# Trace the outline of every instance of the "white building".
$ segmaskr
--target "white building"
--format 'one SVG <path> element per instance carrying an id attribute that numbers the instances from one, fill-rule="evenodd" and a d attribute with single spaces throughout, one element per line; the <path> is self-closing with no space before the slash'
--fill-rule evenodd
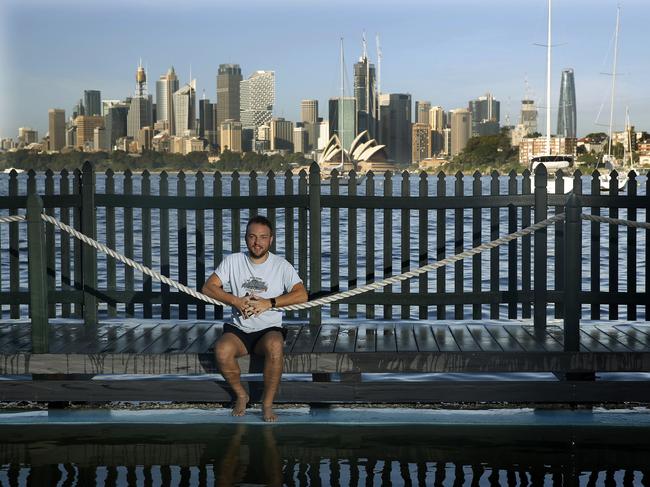
<path id="1" fill-rule="evenodd" d="M 255 71 L 248 79 L 240 81 L 240 117 L 243 128 L 256 128 L 262 125 L 267 124 L 271 121 L 273 106 L 275 102 L 275 75 L 274 71 Z"/>
<path id="2" fill-rule="evenodd" d="M 173 94 L 173 100 L 174 132 L 176 135 L 185 136 L 196 135 L 196 80 L 192 80 L 189 84 L 185 85 Z"/>

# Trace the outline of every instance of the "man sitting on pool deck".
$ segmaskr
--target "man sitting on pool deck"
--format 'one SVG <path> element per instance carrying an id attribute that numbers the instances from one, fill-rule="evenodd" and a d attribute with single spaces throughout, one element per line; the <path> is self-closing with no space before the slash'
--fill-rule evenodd
<path id="1" fill-rule="evenodd" d="M 283 348 L 287 330 L 282 327 L 282 312 L 269 310 L 273 308 L 305 302 L 308 298 L 307 292 L 296 271 L 287 260 L 269 251 L 273 238 L 273 229 L 269 220 L 262 216 L 253 216 L 247 224 L 245 237 L 248 251 L 226 256 L 202 288 L 203 293 L 232 306 L 233 324 L 225 323 L 223 336 L 215 343 L 215 355 L 222 374 L 235 393 L 236 399 L 232 414 L 236 416 L 244 416 L 249 397 L 240 381 L 240 371 L 237 358 L 253 353 L 264 355 L 264 391 L 262 401 L 264 421 L 276 421 L 277 417 L 271 406 L 279 387 L 283 365 Z M 224 291 L 224 287 L 229 288 L 230 292 Z"/>

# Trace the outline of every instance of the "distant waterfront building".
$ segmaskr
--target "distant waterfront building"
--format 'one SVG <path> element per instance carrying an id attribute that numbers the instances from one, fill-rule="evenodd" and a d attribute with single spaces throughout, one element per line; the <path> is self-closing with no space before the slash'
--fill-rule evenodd
<path id="1" fill-rule="evenodd" d="M 192 80 L 189 84 L 185 85 L 173 94 L 173 102 L 174 124 L 176 135 L 184 136 L 191 135 L 196 135 L 196 80 Z"/>
<path id="2" fill-rule="evenodd" d="M 240 82 L 240 97 L 241 117 L 242 127 L 247 128 L 252 128 L 256 131 L 259 126 L 271 122 L 273 106 L 275 102 L 275 71 L 256 71 L 247 79 Z"/>
<path id="3" fill-rule="evenodd" d="M 318 120 L 318 100 L 312 99 L 301 100 L 301 121 L 304 123 L 310 123 L 315 124 Z"/>
<path id="4" fill-rule="evenodd" d="M 449 156 L 451 155 L 452 133 L 451 128 L 445 128 L 442 132 L 443 148 L 442 152 L 445 156 Z"/>
<path id="5" fill-rule="evenodd" d="M 176 134 L 174 123 L 175 119 L 174 115 L 173 94 L 179 90 L 179 81 L 172 65 L 165 75 L 161 75 L 156 82 L 156 122 L 168 122 L 162 125 L 167 127 L 170 135 Z"/>
<path id="6" fill-rule="evenodd" d="M 500 102 L 494 99 L 490 92 L 485 95 L 469 102 L 469 111 L 471 114 L 471 136 L 492 135 L 498 134 L 500 129 Z"/>
<path id="7" fill-rule="evenodd" d="M 136 73 L 136 90 L 135 95 L 131 100 L 129 106 L 129 110 L 127 118 L 127 136 L 134 139 L 138 137 L 139 132 L 142 127 L 149 126 L 153 126 L 153 104 L 152 97 L 146 94 L 146 74 L 143 67 L 139 66 Z"/>
<path id="8" fill-rule="evenodd" d="M 367 130 L 371 139 L 375 138 L 377 130 L 376 123 L 376 101 L 375 97 L 376 85 L 376 81 L 375 67 L 368 59 L 364 41 L 364 48 L 363 53 L 358 62 L 354 64 L 354 97 L 356 101 L 356 108 L 357 112 L 356 121 L 356 129 L 353 138 L 359 133 Z M 343 141 L 344 147 L 348 147 Z"/>
<path id="9" fill-rule="evenodd" d="M 75 124 L 77 128 L 76 137 L 76 147 L 81 150 L 94 150 L 94 132 L 96 128 L 103 127 L 104 119 L 100 116 L 78 116 L 75 120 Z"/>
<path id="10" fill-rule="evenodd" d="M 411 122 L 412 118 L 411 105 L 411 94 L 381 94 L 379 99 L 380 105 L 380 120 L 379 143 L 385 145 L 388 159 L 400 164 L 410 163 L 412 155 L 412 137 Z"/>
<path id="11" fill-rule="evenodd" d="M 416 118 L 415 122 L 425 124 L 430 126 L 431 103 L 427 101 L 416 101 L 416 106 L 415 110 Z"/>
<path id="12" fill-rule="evenodd" d="M 76 133 L 77 129 L 75 125 L 73 124 L 66 128 L 66 147 L 76 147 Z"/>
<path id="13" fill-rule="evenodd" d="M 531 157 L 542 155 L 548 155 L 547 145 L 547 141 L 546 137 L 525 137 L 519 145 L 519 163 L 522 165 L 529 165 Z M 576 155 L 577 141 L 575 138 L 558 137 L 551 137 L 550 155 Z"/>
<path id="14" fill-rule="evenodd" d="M 221 151 L 228 150 L 232 152 L 242 152 L 242 123 L 235 120 L 226 120 L 220 125 L 221 133 L 220 137 L 221 143 Z"/>
<path id="15" fill-rule="evenodd" d="M 558 114 L 557 133 L 558 137 L 562 137 L 575 138 L 577 133 L 577 124 L 576 101 L 574 73 L 573 69 L 564 69 L 562 73 L 560 88 L 560 96 L 558 108 Z"/>
<path id="16" fill-rule="evenodd" d="M 428 123 L 415 123 L 412 127 L 412 156 L 411 163 L 419 163 L 423 160 L 431 157 L 431 134 L 432 132 Z M 426 112 L 428 116 L 428 108 Z"/>
<path id="17" fill-rule="evenodd" d="M 285 120 L 284 118 L 274 118 L 269 122 L 270 134 L 270 150 L 274 151 L 279 150 L 284 150 L 293 152 L 293 129 L 294 131 L 293 122 Z"/>
<path id="18" fill-rule="evenodd" d="M 318 122 L 317 127 L 318 134 L 317 137 L 317 141 L 315 149 L 321 152 L 325 148 L 327 144 L 330 139 L 330 126 L 328 120 Z"/>
<path id="19" fill-rule="evenodd" d="M 215 127 L 220 127 L 225 120 L 229 120 L 240 121 L 240 84 L 242 80 L 241 67 L 237 64 L 220 64 L 218 69 L 217 80 L 217 88 L 216 95 L 217 99 Z"/>
<path id="20" fill-rule="evenodd" d="M 108 112 L 108 111 L 111 107 L 116 105 L 120 105 L 124 103 L 122 100 L 113 99 L 111 100 L 102 100 L 101 103 L 101 116 L 105 116 Z"/>
<path id="21" fill-rule="evenodd" d="M 106 132 L 105 127 L 101 126 L 95 128 L 93 132 L 93 146 L 95 151 L 101 151 L 108 152 L 109 148 L 108 143 L 106 136 Z"/>
<path id="22" fill-rule="evenodd" d="M 65 145 L 65 126 L 66 122 L 65 117 L 65 109 L 50 109 L 48 112 L 49 145 L 49 150 L 54 151 L 60 151 Z"/>
<path id="23" fill-rule="evenodd" d="M 74 119 L 78 116 L 85 115 L 85 111 L 83 101 L 83 99 L 80 99 L 74 106 L 72 112 L 72 119 Z"/>
<path id="24" fill-rule="evenodd" d="M 102 116 L 101 107 L 101 92 L 98 90 L 84 90 L 84 96 L 83 100 L 84 110 L 84 115 L 91 116 Z"/>
<path id="25" fill-rule="evenodd" d="M 106 142 L 108 146 L 108 150 L 112 151 L 118 139 L 127 135 L 127 122 L 129 110 L 129 106 L 123 103 L 122 104 L 111 106 L 104 117 L 104 122 Z"/>
<path id="26" fill-rule="evenodd" d="M 36 143 L 38 140 L 38 132 L 30 127 L 20 127 L 18 130 L 18 137 L 19 145 L 25 146 L 32 143 Z"/>
<path id="27" fill-rule="evenodd" d="M 301 153 L 306 154 L 307 150 L 308 135 L 304 125 L 294 127 L 293 132 L 293 151 L 296 153 Z"/>
<path id="28" fill-rule="evenodd" d="M 202 98 L 204 99 L 199 100 L 199 124 L 198 133 L 200 137 L 206 137 L 205 130 L 213 130 L 214 125 L 213 112 L 213 105 L 209 99 Z"/>
<path id="29" fill-rule="evenodd" d="M 520 124 L 523 125 L 527 135 L 530 135 L 537 132 L 538 128 L 537 124 L 538 114 L 537 108 L 534 101 L 535 100 L 525 99 L 521 101 L 521 105 Z"/>
<path id="30" fill-rule="evenodd" d="M 329 98 L 329 131 L 330 139 L 333 134 L 338 136 L 343 147 L 350 147 L 351 144 L 358 132 L 356 98 L 352 97 L 345 97 L 341 98 Z"/>
<path id="31" fill-rule="evenodd" d="M 429 119 L 429 123 L 432 130 L 440 132 L 445 128 L 447 128 L 445 122 L 445 112 L 443 108 L 439 106 L 434 106 L 430 108 Z"/>
<path id="32" fill-rule="evenodd" d="M 455 110 L 450 110 L 451 118 L 451 139 L 450 154 L 452 157 L 457 155 L 464 150 L 472 134 L 472 113 L 466 109 L 459 108 Z"/>

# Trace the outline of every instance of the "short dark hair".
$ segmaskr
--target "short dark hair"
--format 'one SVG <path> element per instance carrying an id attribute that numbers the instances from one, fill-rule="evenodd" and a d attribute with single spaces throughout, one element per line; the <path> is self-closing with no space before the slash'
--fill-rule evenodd
<path id="1" fill-rule="evenodd" d="M 246 231 L 248 231 L 249 226 L 252 224 L 261 224 L 267 226 L 270 230 L 272 236 L 274 233 L 273 227 L 270 221 L 265 216 L 261 215 L 256 215 L 252 217 L 251 217 L 248 222 L 246 226 Z"/>

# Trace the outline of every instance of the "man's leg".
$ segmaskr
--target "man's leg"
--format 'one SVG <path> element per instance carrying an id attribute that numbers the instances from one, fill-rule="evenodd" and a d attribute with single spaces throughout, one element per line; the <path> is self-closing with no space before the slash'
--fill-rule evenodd
<path id="1" fill-rule="evenodd" d="M 272 407 L 273 401 L 278 391 L 284 363 L 283 356 L 284 339 L 282 333 L 278 331 L 269 331 L 256 343 L 254 352 L 265 357 L 264 364 L 264 390 L 262 402 L 264 420 L 272 422 L 277 420 L 277 415 L 273 412 Z"/>
<path id="2" fill-rule="evenodd" d="M 237 361 L 238 357 L 247 355 L 247 351 L 242 341 L 234 333 L 224 333 L 215 345 L 215 356 L 221 373 L 224 377 L 235 393 L 236 399 L 232 412 L 232 416 L 244 416 L 249 397 L 240 380 L 241 371 Z"/>

